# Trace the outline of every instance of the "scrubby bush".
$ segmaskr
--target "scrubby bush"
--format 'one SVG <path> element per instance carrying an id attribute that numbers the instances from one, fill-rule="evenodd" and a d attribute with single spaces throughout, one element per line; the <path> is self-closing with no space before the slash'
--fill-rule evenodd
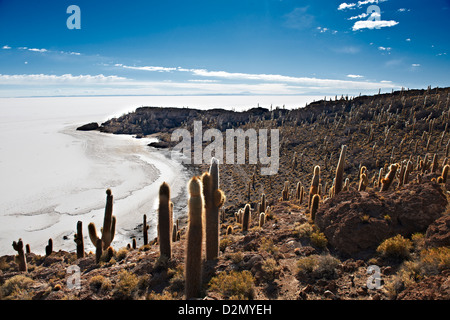
<path id="1" fill-rule="evenodd" d="M 228 273 L 222 272 L 216 276 L 211 279 L 208 285 L 210 291 L 217 292 L 221 294 L 224 298 L 232 300 L 234 299 L 245 300 L 254 298 L 254 278 L 250 271 L 246 270 L 240 272 L 236 271 L 232 271 Z"/>
<path id="2" fill-rule="evenodd" d="M 412 249 L 412 244 L 411 240 L 405 238 L 399 234 L 399 235 L 385 240 L 378 246 L 377 251 L 379 253 L 384 257 L 389 258 L 396 258 L 405 259 L 409 258 L 410 254 L 410 250 Z"/>
<path id="3" fill-rule="evenodd" d="M 27 292 L 27 288 L 35 282 L 30 278 L 23 275 L 17 275 L 13 277 L 5 281 L 5 282 L 0 288 L 0 299 L 9 300 L 31 300 L 31 294 Z"/>
<path id="4" fill-rule="evenodd" d="M 297 263 L 298 272 L 300 276 L 306 276 L 314 278 L 332 278 L 336 276 L 336 268 L 341 262 L 336 258 L 328 254 L 324 255 L 318 255 L 316 254 L 305 257 L 300 258 Z"/>

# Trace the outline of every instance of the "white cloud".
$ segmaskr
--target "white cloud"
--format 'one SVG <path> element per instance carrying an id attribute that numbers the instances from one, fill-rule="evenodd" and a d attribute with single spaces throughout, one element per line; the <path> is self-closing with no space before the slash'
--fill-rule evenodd
<path id="1" fill-rule="evenodd" d="M 412 64 L 412 67 L 419 67 L 422 65 L 418 64 Z"/>
<path id="2" fill-rule="evenodd" d="M 364 76 L 360 75 L 348 74 L 347 77 L 352 78 L 364 78 Z"/>
<path id="3" fill-rule="evenodd" d="M 373 20 L 375 21 L 361 20 L 363 21 L 358 21 L 353 25 L 352 30 L 355 31 L 363 29 L 378 29 L 384 27 L 391 27 L 396 25 L 400 23 L 399 22 L 392 20 L 387 21 L 385 20 Z"/>
<path id="4" fill-rule="evenodd" d="M 344 2 L 339 5 L 338 10 L 353 9 L 355 9 L 355 7 L 361 8 L 363 5 L 370 4 L 376 4 L 388 1 L 386 0 L 367 0 L 363 1 L 358 1 L 358 3 L 350 3 L 348 4 Z"/>
<path id="5" fill-rule="evenodd" d="M 6 50 L 11 49 L 11 47 L 7 45 L 5 45 L 1 48 Z"/>
<path id="6" fill-rule="evenodd" d="M 380 46 L 379 48 L 378 46 L 378 50 L 383 51 L 391 51 L 392 48 L 390 47 L 384 47 Z"/>
<path id="7" fill-rule="evenodd" d="M 356 3 L 352 3 L 348 4 L 346 3 L 341 3 L 338 8 L 338 10 L 353 9 L 355 9 L 353 8 L 357 5 Z"/>
<path id="8" fill-rule="evenodd" d="M 30 48 L 29 47 L 28 51 L 39 52 L 44 53 L 42 52 L 46 52 L 49 50 L 42 48 L 44 49 Z"/>
<path id="9" fill-rule="evenodd" d="M 116 66 L 128 69 L 137 70 L 149 71 L 158 72 L 169 72 L 177 70 L 177 68 L 170 68 L 154 66 L 145 66 L 141 67 L 129 66 L 121 64 L 115 64 L 115 66 Z"/>
<path id="10" fill-rule="evenodd" d="M 404 41 L 411 42 L 411 40 L 412 39 L 408 38 Z"/>
<path id="11" fill-rule="evenodd" d="M 21 85 L 24 84 L 39 84 L 37 85 L 46 84 L 66 84 L 89 83 L 108 83 L 121 81 L 121 82 L 129 80 L 129 79 L 123 77 L 115 76 L 104 76 L 103 74 L 95 75 L 81 75 L 75 76 L 71 74 L 58 75 L 42 74 L 29 74 L 7 75 L 0 74 L 0 84 L 10 84 L 8 85 L 17 84 Z"/>
<path id="12" fill-rule="evenodd" d="M 366 13 L 362 13 L 362 14 L 355 16 L 353 16 L 347 19 L 350 20 L 361 19 L 365 18 L 369 16 L 370 15 Z"/>

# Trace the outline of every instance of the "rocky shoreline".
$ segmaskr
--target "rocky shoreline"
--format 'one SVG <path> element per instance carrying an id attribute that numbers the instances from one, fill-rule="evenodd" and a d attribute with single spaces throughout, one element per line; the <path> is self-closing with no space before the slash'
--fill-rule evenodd
<path id="1" fill-rule="evenodd" d="M 319 300 L 450 300 L 450 245 L 449 184 L 444 169 L 448 162 L 450 139 L 448 125 L 450 118 L 450 88 L 429 88 L 424 90 L 403 90 L 387 94 L 349 98 L 335 97 L 313 103 L 304 108 L 292 110 L 255 108 L 244 112 L 146 107 L 98 125 L 90 124 L 79 130 L 95 130 L 116 134 L 129 134 L 138 137 L 157 136 L 160 141 L 155 147 L 170 149 L 173 145 L 170 138 L 172 132 L 180 127 L 193 131 L 193 120 L 202 121 L 203 129 L 276 129 L 280 131 L 279 170 L 277 176 L 260 175 L 261 164 L 220 164 L 220 188 L 226 196 L 220 217 L 220 253 L 216 261 L 203 261 L 202 300 L 244 299 Z M 145 245 L 138 241 L 136 248 L 113 248 L 114 252 L 97 263 L 93 252 L 78 260 L 75 253 L 56 251 L 46 257 L 27 253 L 28 272 L 20 272 L 13 256 L 0 257 L 0 298 L 5 299 L 157 299 L 184 300 L 186 227 L 183 223 L 173 243 L 172 258 L 168 260 L 161 256 L 157 240 Z M 337 166 L 342 145 L 347 145 L 342 179 L 348 179 L 343 190 L 334 195 Z M 81 289 L 74 290 L 67 288 L 67 267 L 77 264 L 81 271 Z M 308 205 L 315 166 L 320 166 L 317 211 Z M 250 204 L 251 223 L 248 230 L 244 230 L 239 211 Z M 191 165 L 193 174 L 198 175 L 209 170 L 209 164 Z M 264 224 L 259 224 L 261 211 L 265 214 Z M 259 206 L 263 193 L 267 206 Z M 227 287 L 226 283 L 238 283 L 234 288 Z M 389 185 L 385 190 L 380 187 L 388 181 Z"/>

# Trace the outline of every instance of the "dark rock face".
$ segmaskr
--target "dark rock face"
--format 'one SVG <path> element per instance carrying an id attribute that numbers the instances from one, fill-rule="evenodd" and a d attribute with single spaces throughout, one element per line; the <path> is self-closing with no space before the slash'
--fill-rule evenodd
<path id="1" fill-rule="evenodd" d="M 354 257 L 362 257 L 366 254 L 372 253 L 382 241 L 398 234 L 408 236 L 415 232 L 425 232 L 428 226 L 440 217 L 447 205 L 447 201 L 438 183 L 428 182 L 421 184 L 410 184 L 395 192 L 390 191 L 377 193 L 371 192 L 346 191 L 325 202 L 320 208 L 316 215 L 316 224 L 328 239 L 331 246 L 344 255 Z"/>
<path id="2" fill-rule="evenodd" d="M 94 122 L 92 122 L 79 127 L 75 130 L 84 131 L 90 131 L 97 130 L 99 127 L 98 123 Z"/>
<path id="3" fill-rule="evenodd" d="M 425 244 L 427 247 L 431 247 L 450 246 L 450 215 L 447 214 L 441 217 L 432 223 L 428 228 L 425 235 Z"/>

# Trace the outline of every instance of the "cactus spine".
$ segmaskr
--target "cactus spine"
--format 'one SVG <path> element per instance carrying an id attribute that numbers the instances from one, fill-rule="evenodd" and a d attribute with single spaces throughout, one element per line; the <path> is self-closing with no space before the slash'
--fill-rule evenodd
<path id="1" fill-rule="evenodd" d="M 23 244 L 22 239 L 19 239 L 17 244 L 15 240 L 12 245 L 15 251 L 19 252 L 18 253 L 17 259 L 19 267 L 19 271 L 22 271 L 27 272 L 27 264 L 26 259 L 23 248 Z"/>
<path id="2" fill-rule="evenodd" d="M 219 167 L 218 160 L 212 157 L 209 172 L 202 175 L 203 192 L 205 208 L 205 218 L 206 240 L 206 260 L 213 260 L 217 258 L 219 254 L 219 210 L 225 202 L 225 196 L 222 190 L 219 189 Z"/>
<path id="3" fill-rule="evenodd" d="M 77 259 L 82 258 L 85 256 L 84 247 L 84 242 L 82 230 L 82 221 L 78 221 L 77 224 L 77 232 L 74 236 L 74 242 L 76 243 Z"/>
<path id="4" fill-rule="evenodd" d="M 169 185 L 165 182 L 163 182 L 160 187 L 159 194 L 158 221 L 158 238 L 160 249 L 160 256 L 166 256 L 169 260 L 172 256 L 171 248 L 172 240 L 172 230 L 173 226 L 172 217 L 172 210 L 173 206 L 170 200 L 170 189 Z"/>
<path id="5" fill-rule="evenodd" d="M 105 210 L 103 228 L 101 229 L 102 235 L 101 239 L 103 244 L 103 249 L 107 249 L 110 245 L 114 238 L 115 232 L 116 221 L 116 217 L 112 215 L 113 209 L 113 196 L 111 190 L 107 188 L 106 192 L 107 196 Z M 97 247 L 99 237 L 97 236 L 95 224 L 91 222 L 88 226 L 89 236 L 91 241 L 93 245 Z"/>
<path id="6" fill-rule="evenodd" d="M 193 177 L 189 182 L 188 187 L 190 197 L 188 201 L 188 219 L 187 241 L 185 271 L 185 293 L 186 299 L 197 298 L 200 296 L 202 280 L 202 260 L 203 232 L 203 215 L 204 201 L 202 195 L 202 186 L 201 182 L 197 177 Z"/>
<path id="7" fill-rule="evenodd" d="M 347 149 L 347 145 L 342 145 L 341 150 L 340 157 L 337 165 L 335 179 L 334 194 L 336 195 L 342 190 L 343 184 L 343 178 L 345 163 L 345 158 Z"/>

